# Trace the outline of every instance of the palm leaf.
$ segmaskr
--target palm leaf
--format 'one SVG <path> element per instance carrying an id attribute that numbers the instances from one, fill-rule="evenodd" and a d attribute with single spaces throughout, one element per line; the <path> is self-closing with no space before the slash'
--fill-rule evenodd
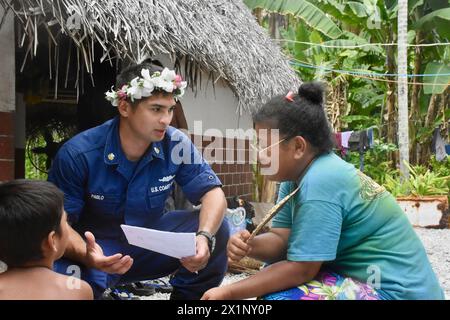
<path id="1" fill-rule="evenodd" d="M 424 81 L 427 85 L 424 86 L 424 94 L 440 94 L 444 92 L 450 82 L 450 68 L 448 64 L 445 64 L 436 62 L 432 62 L 427 64 L 425 71 L 425 74 L 436 74 L 436 76 L 431 76 L 423 77 Z"/>
<path id="2" fill-rule="evenodd" d="M 300 19 L 308 25 L 318 31 L 333 39 L 338 38 L 342 33 L 339 27 L 331 20 L 326 13 L 310 2 L 303 0 L 244 0 L 244 3 L 251 9 L 261 8 L 270 12 L 276 12 L 283 15 L 291 14 L 295 17 Z"/>
<path id="3" fill-rule="evenodd" d="M 445 8 L 443 9 L 436 10 L 424 16 L 420 19 L 414 24 L 414 29 L 419 30 L 425 31 L 429 31 L 434 29 L 442 36 L 448 39 L 450 38 L 450 28 L 448 27 L 450 24 L 450 8 Z"/>

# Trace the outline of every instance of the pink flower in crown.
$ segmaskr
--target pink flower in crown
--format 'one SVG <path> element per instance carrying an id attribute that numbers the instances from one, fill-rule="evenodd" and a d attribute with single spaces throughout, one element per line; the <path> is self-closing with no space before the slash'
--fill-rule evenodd
<path id="1" fill-rule="evenodd" d="M 174 86 L 175 84 L 176 88 L 179 88 L 180 87 L 182 83 L 182 79 L 181 75 L 176 75 L 174 81 Z"/>
<path id="2" fill-rule="evenodd" d="M 285 99 L 291 102 L 295 101 L 294 100 L 294 92 L 290 91 L 289 91 L 285 97 Z"/>
<path id="3" fill-rule="evenodd" d="M 128 85 L 124 85 L 117 93 L 119 99 L 126 99 L 127 97 L 127 92 L 126 94 L 127 86 Z"/>

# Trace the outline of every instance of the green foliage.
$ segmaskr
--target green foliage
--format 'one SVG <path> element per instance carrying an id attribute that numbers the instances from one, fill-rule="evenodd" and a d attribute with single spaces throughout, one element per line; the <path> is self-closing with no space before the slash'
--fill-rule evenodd
<path id="1" fill-rule="evenodd" d="M 44 139 L 41 135 L 33 138 L 28 138 L 33 140 L 31 144 L 29 139 L 27 143 L 27 147 L 25 151 L 26 152 L 25 159 L 25 178 L 28 179 L 47 180 L 47 173 L 43 171 L 45 171 L 45 166 L 47 157 L 43 154 L 36 154 L 31 151 L 32 148 L 40 147 L 44 147 L 46 144 Z"/>
<path id="2" fill-rule="evenodd" d="M 389 191 L 394 197 L 398 197 L 403 196 L 409 193 L 409 184 L 407 183 L 401 183 L 398 179 L 398 178 L 392 175 L 388 174 L 385 177 L 385 183 L 383 184 L 387 191 Z"/>
<path id="3" fill-rule="evenodd" d="M 398 174 L 398 170 L 392 168 L 392 161 L 387 160 L 390 152 L 398 150 L 396 146 L 392 144 L 382 143 L 378 140 L 375 140 L 375 144 L 373 148 L 368 150 L 364 156 L 364 173 L 373 179 L 381 185 L 385 184 L 386 180 L 386 176 L 392 177 L 396 177 Z M 356 168 L 359 168 L 359 161 L 360 157 L 358 152 L 350 152 L 348 160 L 350 163 L 354 164 Z"/>
<path id="4" fill-rule="evenodd" d="M 262 8 L 270 12 L 277 12 L 281 14 L 287 15 L 289 14 L 301 19 L 301 20 L 312 28 L 321 32 L 331 38 L 334 39 L 340 36 L 342 32 L 338 26 L 333 21 L 330 17 L 319 8 L 312 3 L 304 0 L 244 0 L 245 4 L 251 9 Z"/>
<path id="5" fill-rule="evenodd" d="M 435 74 L 438 76 L 430 76 L 424 77 L 424 81 L 427 85 L 424 86 L 424 94 L 442 94 L 447 87 L 450 80 L 450 66 L 445 63 L 435 62 L 431 62 L 426 65 L 425 74 Z"/>
<path id="6" fill-rule="evenodd" d="M 360 71 L 364 73 L 388 73 L 387 63 L 388 59 L 395 66 L 396 47 L 371 45 L 375 43 L 395 43 L 397 39 L 397 26 L 398 0 L 300 0 L 296 1 L 274 0 L 244 0 L 251 9 L 258 7 L 269 11 L 287 15 L 289 21 L 287 29 L 281 31 L 282 38 L 291 41 L 281 42 L 287 55 L 302 65 L 296 67 L 302 81 L 319 80 L 326 81 L 331 85 L 344 84 L 346 96 L 346 105 L 339 106 L 342 123 L 340 130 L 356 130 L 373 126 L 386 125 L 386 102 L 389 95 L 396 92 L 396 88 L 374 78 L 354 76 L 339 70 Z M 440 111 L 426 127 L 423 121 L 427 115 L 431 94 L 442 94 L 448 86 L 450 76 L 443 76 L 449 72 L 450 46 L 433 46 L 421 47 L 419 56 L 414 46 L 408 48 L 409 62 L 408 73 L 414 73 L 415 62 L 420 62 L 420 73 L 439 74 L 441 76 L 421 77 L 417 81 L 427 83 L 418 90 L 418 113 L 413 120 L 415 129 L 410 136 L 410 145 L 427 143 L 435 128 L 450 118 L 450 109 L 444 110 L 444 116 Z M 450 0 L 409 0 L 408 5 L 408 44 L 449 42 Z M 390 183 L 400 193 L 405 193 L 406 186 L 397 184 L 398 174 L 395 163 L 388 161 L 390 153 L 396 149 L 382 144 L 379 148 L 368 152 L 365 158 L 365 172 L 380 183 Z M 416 188 L 418 193 L 432 191 L 422 188 L 422 181 L 434 181 L 433 173 L 440 177 L 448 176 L 443 169 L 436 170 L 429 168 L 433 174 L 428 174 L 424 167 L 413 167 L 417 175 L 417 181 L 411 183 L 411 188 Z M 339 36 L 322 28 L 311 27 L 321 20 L 307 13 L 315 12 L 322 18 L 324 13 L 327 18 L 322 22 L 331 27 L 334 23 L 340 31 Z M 359 166 L 359 154 L 350 154 L 350 161 Z M 336 48 L 332 46 L 355 46 L 348 48 Z M 382 79 L 395 80 L 394 76 Z M 297 42 L 310 42 L 314 44 L 296 43 Z M 294 12 L 293 7 L 302 8 Z"/>
<path id="7" fill-rule="evenodd" d="M 449 191 L 448 183 L 450 176 L 440 176 L 436 173 L 431 171 L 428 169 L 424 172 L 419 170 L 422 168 L 413 167 L 405 163 L 409 169 L 410 173 L 409 186 L 411 195 L 416 196 L 439 195 L 447 195 Z"/>
<path id="8" fill-rule="evenodd" d="M 410 174 L 410 179 L 402 183 L 399 178 L 389 175 L 385 177 L 386 179 L 385 188 L 395 196 L 413 196 L 418 197 L 425 196 L 448 195 L 450 188 L 450 174 L 442 175 L 444 173 L 450 173 L 448 167 L 444 168 L 445 164 L 435 164 L 436 171 L 431 170 L 423 166 L 411 166 L 405 163 L 409 170 Z"/>
<path id="9" fill-rule="evenodd" d="M 450 38 L 450 32 L 448 27 L 450 22 L 450 8 L 445 8 L 441 9 L 435 10 L 428 14 L 423 17 L 414 24 L 415 29 L 421 29 L 427 31 L 435 30 L 445 38 Z"/>

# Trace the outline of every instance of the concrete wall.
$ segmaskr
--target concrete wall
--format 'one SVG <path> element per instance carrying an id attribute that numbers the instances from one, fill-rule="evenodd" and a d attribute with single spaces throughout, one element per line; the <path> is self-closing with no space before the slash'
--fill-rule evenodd
<path id="1" fill-rule="evenodd" d="M 14 120 L 15 100 L 15 54 L 14 31 L 14 22 L 12 12 L 9 12 L 0 30 L 0 57 L 2 58 L 0 82 L 0 181 L 5 181 L 14 179 L 14 161 L 15 157 L 14 138 Z M 4 13 L 3 8 L 0 6 L 0 18 Z"/>
<path id="2" fill-rule="evenodd" d="M 223 80 L 219 80 L 215 85 L 215 92 L 212 88 L 211 81 L 206 88 L 206 80 L 203 80 L 202 86 L 202 90 L 197 92 L 197 96 L 191 89 L 187 90 L 185 95 L 182 100 L 183 108 L 184 108 L 189 128 L 194 128 L 194 121 L 203 120 L 202 124 L 203 130 L 214 128 L 223 132 L 225 137 L 226 129 L 234 129 L 241 128 L 246 130 L 252 128 L 252 123 L 250 115 L 245 113 L 240 115 L 236 112 L 237 104 L 237 99 L 229 87 Z M 208 76 L 204 74 L 202 80 Z"/>
<path id="3" fill-rule="evenodd" d="M 11 112 L 15 110 L 15 54 L 14 31 L 14 21 L 12 12 L 10 10 L 0 30 L 0 56 L 2 60 L 1 66 L 0 97 L 0 112 Z M 0 17 L 2 17 L 4 13 L 4 9 L 0 5 Z"/>

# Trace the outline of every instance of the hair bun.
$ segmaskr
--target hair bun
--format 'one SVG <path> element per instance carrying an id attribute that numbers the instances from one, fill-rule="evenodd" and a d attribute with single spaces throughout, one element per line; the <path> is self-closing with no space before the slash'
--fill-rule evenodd
<path id="1" fill-rule="evenodd" d="M 324 99 L 324 95 L 325 89 L 324 85 L 320 82 L 315 81 L 313 82 L 308 82 L 304 83 L 299 87 L 298 92 L 299 97 L 305 98 L 306 99 L 314 103 L 318 104 L 322 104 Z"/>

